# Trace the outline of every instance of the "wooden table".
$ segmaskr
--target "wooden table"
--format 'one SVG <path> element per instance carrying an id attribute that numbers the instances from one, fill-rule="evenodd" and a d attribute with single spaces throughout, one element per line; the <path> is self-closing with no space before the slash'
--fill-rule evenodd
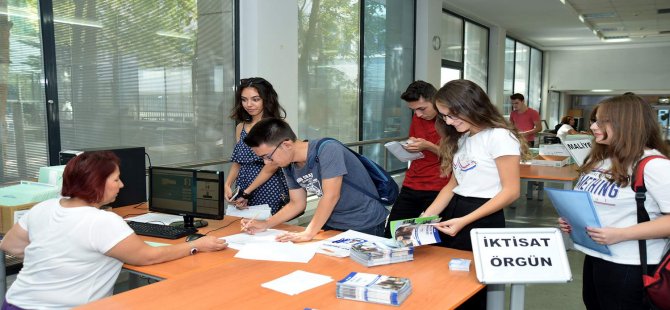
<path id="1" fill-rule="evenodd" d="M 342 279 L 352 271 L 383 274 L 410 278 L 413 286 L 413 292 L 401 306 L 412 309 L 450 309 L 459 305 L 485 286 L 476 280 L 473 264 L 470 272 L 449 271 L 448 263 L 451 258 L 463 258 L 472 259 L 472 253 L 468 252 L 431 246 L 423 246 L 416 249 L 414 261 L 368 268 L 356 263 L 348 258 L 338 258 L 317 254 L 308 264 L 275 262 L 235 259 L 210 269 L 191 272 L 153 284 L 119 294 L 81 307 L 83 309 L 141 309 L 185 308 L 208 309 L 222 308 L 245 309 L 302 309 L 306 308 L 327 309 L 389 309 L 388 306 L 356 301 L 336 299 L 336 281 Z M 334 281 L 294 296 L 290 296 L 261 287 L 261 284 L 291 273 L 296 270 L 301 270 L 331 276 Z"/>
<path id="2" fill-rule="evenodd" d="M 522 180 L 530 181 L 562 183 L 564 189 L 572 189 L 574 181 L 578 179 L 579 175 L 577 172 L 577 166 L 574 164 L 561 167 L 554 167 L 534 165 L 524 164 L 520 164 L 520 176 Z"/>
<path id="3" fill-rule="evenodd" d="M 126 269 L 164 279 L 160 282 L 128 291 L 82 306 L 81 309 L 136 309 L 191 308 L 202 309 L 237 308 L 298 309 L 310 308 L 325 309 L 390 309 L 385 305 L 340 299 L 336 299 L 336 281 L 341 280 L 352 271 L 390 275 L 411 278 L 413 290 L 402 306 L 407 308 L 446 309 L 455 308 L 484 287 L 476 278 L 474 264 L 469 272 L 448 270 L 448 262 L 453 258 L 474 259 L 471 252 L 432 246 L 422 246 L 415 249 L 414 261 L 367 268 L 347 258 L 339 258 L 316 254 L 310 262 L 305 264 L 238 259 L 233 257 L 237 251 L 230 249 L 214 253 L 200 253 L 167 263 L 141 267 L 124 265 Z M 261 284 L 291 273 L 296 269 L 331 276 L 334 281 L 316 288 L 291 296 L 261 287 Z M 217 236 L 229 235 L 229 231 L 239 232 L 239 227 L 234 223 L 228 227 L 211 233 Z M 148 237 L 144 240 L 167 243 L 180 242 L 182 240 L 168 240 Z M 219 221 L 209 221 L 209 226 L 201 229 L 201 233 L 217 227 Z M 319 234 L 318 238 L 326 238 L 340 232 L 329 231 Z M 300 230 L 305 228 L 285 225 L 281 229 Z M 227 217 L 219 224 L 224 225 L 238 218 Z M 123 214 L 123 210 L 119 208 L 118 213 Z"/>

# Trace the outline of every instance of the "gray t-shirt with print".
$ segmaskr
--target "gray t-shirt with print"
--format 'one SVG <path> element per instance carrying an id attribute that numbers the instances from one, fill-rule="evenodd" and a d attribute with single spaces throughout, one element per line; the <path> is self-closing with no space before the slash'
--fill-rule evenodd
<path id="1" fill-rule="evenodd" d="M 344 180 L 365 188 L 369 193 L 377 193 L 376 188 L 367 171 L 359 159 L 341 144 L 334 141 L 323 144 L 318 155 L 319 161 L 315 163 L 314 167 L 310 170 L 307 163 L 302 167 L 292 164 L 284 169 L 289 189 L 303 188 L 310 194 L 314 194 L 321 198 L 323 194 L 321 180 L 342 176 Z M 384 222 L 388 214 L 388 210 L 380 202 L 349 186 L 346 182 L 342 182 L 340 197 L 325 225 L 342 230 L 361 230 L 370 228 Z M 312 158 L 317 151 L 316 146 L 319 140 L 308 141 L 307 159 Z"/>

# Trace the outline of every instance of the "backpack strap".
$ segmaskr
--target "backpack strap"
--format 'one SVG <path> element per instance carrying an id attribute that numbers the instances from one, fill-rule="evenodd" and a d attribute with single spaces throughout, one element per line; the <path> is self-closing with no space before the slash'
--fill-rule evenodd
<path id="1" fill-rule="evenodd" d="M 658 155 L 652 155 L 641 159 L 636 165 L 633 171 L 633 174 L 631 178 L 631 188 L 635 193 L 635 197 L 637 208 L 637 219 L 638 223 L 650 221 L 649 215 L 644 206 L 647 191 L 644 182 L 644 169 L 646 165 L 650 160 L 658 158 L 665 158 L 664 156 Z M 639 248 L 639 252 L 643 276 L 648 274 L 647 260 L 646 240 L 638 240 Z"/>
<path id="2" fill-rule="evenodd" d="M 349 148 L 336 139 L 330 138 L 323 138 L 316 144 L 316 154 L 312 159 L 308 158 L 308 168 L 311 169 L 314 167 L 314 164 L 319 162 L 319 155 L 321 152 L 324 145 L 330 142 L 340 143 L 344 148 L 354 154 L 359 161 L 361 161 L 360 155 Z M 382 203 L 386 203 L 381 200 L 379 196 L 369 192 L 369 191 L 355 183 L 351 182 L 343 177 L 342 181 L 351 187 L 360 192 L 371 198 L 372 198 Z"/>

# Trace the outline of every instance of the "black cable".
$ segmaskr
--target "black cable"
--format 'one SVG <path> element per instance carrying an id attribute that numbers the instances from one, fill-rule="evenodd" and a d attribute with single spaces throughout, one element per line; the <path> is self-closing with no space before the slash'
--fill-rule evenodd
<path id="1" fill-rule="evenodd" d="M 153 167 L 152 166 L 151 160 L 149 154 L 145 152 L 145 156 L 147 157 L 149 163 L 149 167 Z"/>
<path id="2" fill-rule="evenodd" d="M 135 206 L 132 208 L 137 209 L 143 209 L 145 210 L 149 208 L 140 208 L 140 206 L 141 206 L 147 203 L 148 202 L 143 202 L 139 203 Z"/>

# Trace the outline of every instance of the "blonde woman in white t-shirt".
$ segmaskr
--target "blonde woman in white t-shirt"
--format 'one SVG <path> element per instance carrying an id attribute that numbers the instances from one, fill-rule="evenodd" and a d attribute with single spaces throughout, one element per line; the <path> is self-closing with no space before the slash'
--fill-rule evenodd
<path id="1" fill-rule="evenodd" d="M 580 169 L 580 178 L 574 189 L 590 192 L 603 228 L 586 228 L 591 238 L 598 243 L 608 245 L 612 255 L 607 255 L 576 245 L 577 249 L 586 254 L 583 269 L 583 300 L 587 309 L 650 309 L 643 301 L 642 273 L 640 263 L 638 240 L 647 240 L 647 261 L 650 271 L 654 271 L 667 246 L 670 233 L 670 162 L 666 159 L 652 159 L 646 164 L 643 175 L 647 192 L 644 206 L 651 220 L 638 225 L 635 194 L 630 185 L 633 168 L 641 158 L 653 155 L 669 156 L 670 151 L 662 138 L 653 108 L 641 98 L 633 94 L 627 94 L 606 99 L 599 103 L 594 112 L 591 127 L 595 139 L 591 153 Z M 562 231 L 570 232 L 571 226 L 562 219 L 558 219 Z"/>
<path id="2" fill-rule="evenodd" d="M 444 221 L 435 226 L 441 232 L 442 246 L 471 251 L 470 230 L 474 228 L 500 228 L 506 226 L 502 209 L 516 200 L 520 194 L 520 184 L 519 167 L 521 156 L 527 154 L 528 147 L 514 126 L 506 121 L 481 88 L 476 84 L 468 80 L 454 80 L 445 84 L 435 95 L 434 104 L 441 118 L 435 124 L 441 136 L 440 146 L 441 168 L 443 174 L 454 173 L 450 181 L 443 189 L 426 211 L 426 215 L 440 215 Z"/>
<path id="3" fill-rule="evenodd" d="M 472 251 L 470 231 L 475 228 L 505 228 L 505 219 L 502 209 L 517 200 L 520 195 L 519 161 L 529 152 L 525 140 L 519 133 L 516 128 L 505 120 L 483 90 L 476 84 L 467 80 L 454 80 L 445 84 L 435 95 L 434 104 L 439 113 L 440 118 L 435 124 L 441 136 L 440 146 L 441 169 L 443 174 L 452 173 L 452 178 L 425 212 L 425 215 L 440 215 L 444 221 L 435 226 L 440 232 L 441 246 L 463 250 Z M 482 290 L 463 305 L 465 309 L 484 309 L 486 305 L 486 290 Z"/>

